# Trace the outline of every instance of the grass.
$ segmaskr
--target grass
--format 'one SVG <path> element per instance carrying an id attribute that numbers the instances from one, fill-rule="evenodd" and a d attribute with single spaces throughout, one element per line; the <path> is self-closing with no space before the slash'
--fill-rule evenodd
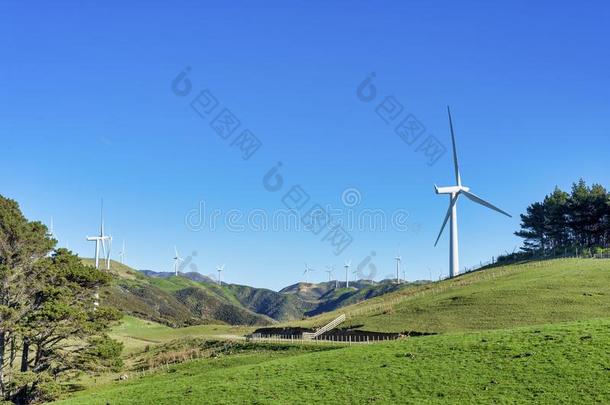
<path id="1" fill-rule="evenodd" d="M 562 259 L 530 264 L 524 264 L 501 267 L 464 275 L 454 279 L 405 289 L 302 321 L 285 323 L 294 326 L 321 326 L 342 313 L 349 315 L 347 325 L 356 326 L 366 330 L 390 332 L 416 331 L 437 333 L 496 329 L 598 318 L 610 315 L 610 260 L 588 259 Z"/>
<path id="2" fill-rule="evenodd" d="M 124 353 L 130 354 L 144 349 L 146 346 L 170 342 L 171 340 L 187 337 L 193 337 L 211 339 L 238 339 L 254 330 L 254 328 L 228 325 L 199 325 L 190 327 L 176 328 L 171 328 L 161 324 L 129 316 L 125 316 L 120 324 L 114 327 L 109 335 L 124 344 Z"/>
<path id="3" fill-rule="evenodd" d="M 232 355 L 192 361 L 146 377 L 94 387 L 65 400 L 63 404 L 138 404 L 207 403 L 224 404 L 247 403 L 389 403 L 609 403 L 610 396 L 610 318 L 562 324 L 480 332 L 456 333 L 407 339 L 385 344 L 349 347 L 321 352 L 309 352 L 294 348 L 270 350 L 252 348 Z"/>
<path id="4" fill-rule="evenodd" d="M 164 358 L 189 360 L 139 378 L 133 376 L 128 382 L 112 382 L 116 375 L 80 381 L 84 390 L 65 400 L 66 404 L 147 403 L 301 403 L 305 402 L 368 403 L 610 403 L 610 260 L 559 260 L 502 267 L 465 275 L 458 278 L 428 285 L 411 287 L 294 324 L 321 325 L 341 313 L 347 313 L 349 325 L 376 331 L 428 331 L 442 334 L 373 345 L 335 348 L 329 351 L 315 351 L 317 346 L 257 345 L 242 343 L 214 345 L 213 340 L 239 337 L 254 329 L 222 325 L 206 325 L 175 329 L 130 317 L 112 330 L 112 336 L 125 344 L 128 369 L 142 364 L 163 363 Z M 193 349 L 204 358 L 189 355 Z"/>

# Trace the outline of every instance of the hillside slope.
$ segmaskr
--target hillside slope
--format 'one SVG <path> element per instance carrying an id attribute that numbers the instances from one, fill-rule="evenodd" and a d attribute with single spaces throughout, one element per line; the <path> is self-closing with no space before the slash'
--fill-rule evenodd
<path id="1" fill-rule="evenodd" d="M 610 319 L 606 319 L 542 327 L 430 336 L 374 345 L 364 345 L 312 353 L 304 353 L 288 346 L 270 351 L 268 346 L 247 346 L 237 344 L 224 355 L 185 363 L 143 378 L 91 388 L 61 403 L 68 404 L 197 404 L 202 402 L 220 404 L 253 403 L 458 403 L 610 403 L 610 385 L 607 380 L 610 369 Z"/>
<path id="2" fill-rule="evenodd" d="M 320 326 L 342 313 L 349 315 L 347 325 L 358 326 L 362 329 L 374 331 L 399 332 L 406 331 L 436 332 L 469 331 L 551 323 L 603 317 L 610 315 L 610 260 L 598 259 L 560 259 L 541 262 L 520 264 L 489 269 L 463 275 L 454 279 L 408 288 L 299 322 L 289 324 L 301 326 Z"/>
<path id="3" fill-rule="evenodd" d="M 109 304 L 121 310 L 126 314 L 175 327 L 211 323 L 225 323 L 235 325 L 268 325 L 274 323 L 272 319 L 264 315 L 258 314 L 246 308 L 228 292 L 219 287 L 212 284 L 200 283 L 181 277 L 156 278 L 147 276 L 115 261 L 111 261 L 110 271 L 114 277 L 110 286 L 101 291 L 101 302 Z M 89 259 L 82 259 L 86 264 L 93 265 L 93 261 Z"/>
<path id="4" fill-rule="evenodd" d="M 214 323 L 225 323 L 233 325 L 269 325 L 279 321 L 301 320 L 305 317 L 317 314 L 394 291 L 407 288 L 407 284 L 398 285 L 390 282 L 376 284 L 366 281 L 356 281 L 351 284 L 349 289 L 343 288 L 335 289 L 335 283 L 306 284 L 301 283 L 288 287 L 282 292 L 231 284 L 218 284 L 199 274 L 182 273 L 178 276 L 168 273 L 159 273 L 148 270 L 137 271 L 112 260 L 110 271 L 114 276 L 113 283 L 101 292 L 101 299 L 120 309 L 126 314 L 175 327 Z M 82 259 L 86 264 L 93 265 L 93 259 Z"/>
<path id="5" fill-rule="evenodd" d="M 170 293 L 197 315 L 209 315 L 210 305 L 222 313 L 235 308 L 225 306 L 226 302 L 263 316 L 264 320 L 288 321 L 301 319 L 369 299 L 381 295 L 416 285 L 427 283 L 426 281 L 396 284 L 392 279 L 377 283 L 366 280 L 357 280 L 350 282 L 350 288 L 345 288 L 345 282 L 299 283 L 286 287 L 278 292 L 267 289 L 234 284 L 223 283 L 221 287 L 214 281 L 197 273 L 179 273 L 178 278 L 172 273 L 143 270 L 139 273 L 149 277 L 150 283 Z M 252 320 L 242 311 L 237 311 L 243 313 L 235 315 L 241 323 L 252 324 Z M 204 298 L 208 299 L 206 304 L 199 303 Z"/>

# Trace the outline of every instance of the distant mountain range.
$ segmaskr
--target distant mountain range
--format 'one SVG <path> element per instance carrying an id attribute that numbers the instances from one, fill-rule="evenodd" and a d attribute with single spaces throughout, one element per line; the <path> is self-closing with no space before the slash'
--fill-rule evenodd
<path id="1" fill-rule="evenodd" d="M 205 282 L 212 283 L 217 282 L 209 277 L 196 272 L 192 272 L 184 273 L 180 272 L 179 275 L 187 278 L 193 281 L 200 282 Z M 174 272 L 158 272 L 151 270 L 138 270 L 147 276 L 151 277 L 168 278 L 174 276 Z"/>
<path id="2" fill-rule="evenodd" d="M 180 273 L 177 277 L 173 273 L 148 270 L 137 271 L 119 263 L 111 261 L 111 272 L 114 276 L 112 284 L 102 292 L 101 299 L 129 314 L 173 326 L 179 326 L 220 322 L 237 325 L 268 325 L 283 321 L 297 320 L 319 314 L 407 287 L 414 284 L 407 283 L 397 284 L 389 279 L 378 283 L 363 280 L 350 282 L 350 288 L 345 288 L 345 282 L 336 285 L 334 281 L 315 284 L 299 283 L 287 287 L 277 292 L 272 290 L 233 284 L 218 285 L 215 280 L 198 273 Z M 94 263 L 89 259 L 82 259 L 89 264 Z"/>

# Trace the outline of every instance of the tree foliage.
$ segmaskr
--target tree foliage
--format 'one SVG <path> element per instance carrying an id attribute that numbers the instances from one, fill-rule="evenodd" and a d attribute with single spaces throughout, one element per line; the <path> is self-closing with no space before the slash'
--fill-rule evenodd
<path id="1" fill-rule="evenodd" d="M 60 378 L 82 371 L 98 371 L 102 369 L 120 367 L 120 357 L 121 345 L 108 338 L 104 333 L 110 325 L 120 317 L 115 309 L 94 306 L 94 294 L 111 280 L 109 275 L 92 267 L 84 265 L 78 257 L 66 249 L 52 250 L 57 242 L 51 238 L 45 225 L 39 222 L 28 221 L 23 215 L 15 201 L 0 196 L 0 395 L 5 399 L 20 403 L 50 400 L 58 393 Z"/>
<path id="2" fill-rule="evenodd" d="M 567 249 L 606 248 L 610 247 L 610 194 L 603 186 L 596 184 L 589 187 L 583 179 L 573 184 L 570 194 L 556 187 L 553 193 L 546 196 L 542 202 L 535 202 L 528 207 L 526 213 L 521 215 L 521 229 L 514 234 L 525 239 L 522 250 L 532 253 L 544 253 Z"/>

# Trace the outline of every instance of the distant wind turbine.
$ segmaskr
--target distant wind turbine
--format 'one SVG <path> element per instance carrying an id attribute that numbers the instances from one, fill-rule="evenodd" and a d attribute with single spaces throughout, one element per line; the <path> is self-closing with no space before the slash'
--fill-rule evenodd
<path id="1" fill-rule="evenodd" d="M 100 232 L 99 236 L 86 237 L 87 241 L 93 241 L 96 243 L 95 250 L 95 267 L 99 269 L 100 245 L 104 251 L 104 256 L 106 256 L 106 252 L 105 243 L 110 237 L 104 234 L 104 230 L 103 207 L 103 199 L 101 203 L 100 217 L 101 221 L 100 228 Z"/>
<path id="2" fill-rule="evenodd" d="M 175 255 L 173 259 L 174 259 L 174 270 L 175 276 L 178 276 L 178 273 L 179 263 L 184 261 L 184 259 L 180 257 L 176 246 L 175 247 Z"/>
<path id="3" fill-rule="evenodd" d="M 102 245 L 104 252 L 107 270 L 110 270 L 110 257 L 112 245 L 112 236 L 110 235 L 106 238 L 107 245 L 106 247 L 106 243 L 102 243 Z"/>
<path id="4" fill-rule="evenodd" d="M 458 239 L 457 216 L 457 201 L 460 195 L 463 195 L 472 201 L 509 217 L 511 217 L 511 215 L 470 192 L 470 188 L 462 186 L 461 178 L 460 174 L 452 119 L 449 107 L 447 107 L 451 135 L 452 141 L 454 166 L 456 182 L 456 186 L 442 187 L 435 186 L 436 194 L 448 194 L 450 197 L 449 207 L 445 218 L 434 246 L 436 246 L 449 219 L 451 219 L 450 230 L 450 277 L 453 278 L 459 274 L 459 258 Z"/>
<path id="5" fill-rule="evenodd" d="M 399 284 L 400 284 L 400 274 L 401 262 L 402 258 L 401 257 L 399 252 L 395 258 L 397 264 L 396 271 L 396 283 Z"/>
<path id="6" fill-rule="evenodd" d="M 349 268 L 351 265 L 351 260 L 347 260 L 344 265 L 346 277 L 346 288 L 349 288 Z"/>
<path id="7" fill-rule="evenodd" d="M 221 272 L 224 271 L 225 265 L 224 263 L 223 265 L 215 267 L 218 273 L 218 285 L 222 285 L 221 278 Z"/>
<path id="8" fill-rule="evenodd" d="M 125 239 L 124 241 L 123 239 L 122 248 L 118 255 L 120 258 L 120 263 L 123 264 L 124 264 L 124 257 L 126 253 L 125 243 Z"/>
<path id="9" fill-rule="evenodd" d="M 54 230 L 54 219 L 52 215 L 51 217 L 49 231 L 49 235 L 52 239 L 56 239 L 56 236 Z"/>
<path id="10" fill-rule="evenodd" d="M 356 269 L 352 272 L 354 275 L 354 282 L 358 281 L 358 277 L 357 279 L 358 273 L 358 269 Z"/>
<path id="11" fill-rule="evenodd" d="M 327 266 L 328 271 L 327 269 L 325 272 L 328 273 L 329 278 L 329 282 L 333 281 L 332 280 L 332 276 L 334 275 L 334 266 Z M 335 280 L 335 289 L 339 288 L 338 287 L 338 280 Z"/>
<path id="12" fill-rule="evenodd" d="M 305 270 L 303 274 L 305 277 L 305 283 L 308 283 L 308 273 L 315 271 L 313 268 L 309 267 L 309 266 L 306 262 L 305 264 Z"/>

